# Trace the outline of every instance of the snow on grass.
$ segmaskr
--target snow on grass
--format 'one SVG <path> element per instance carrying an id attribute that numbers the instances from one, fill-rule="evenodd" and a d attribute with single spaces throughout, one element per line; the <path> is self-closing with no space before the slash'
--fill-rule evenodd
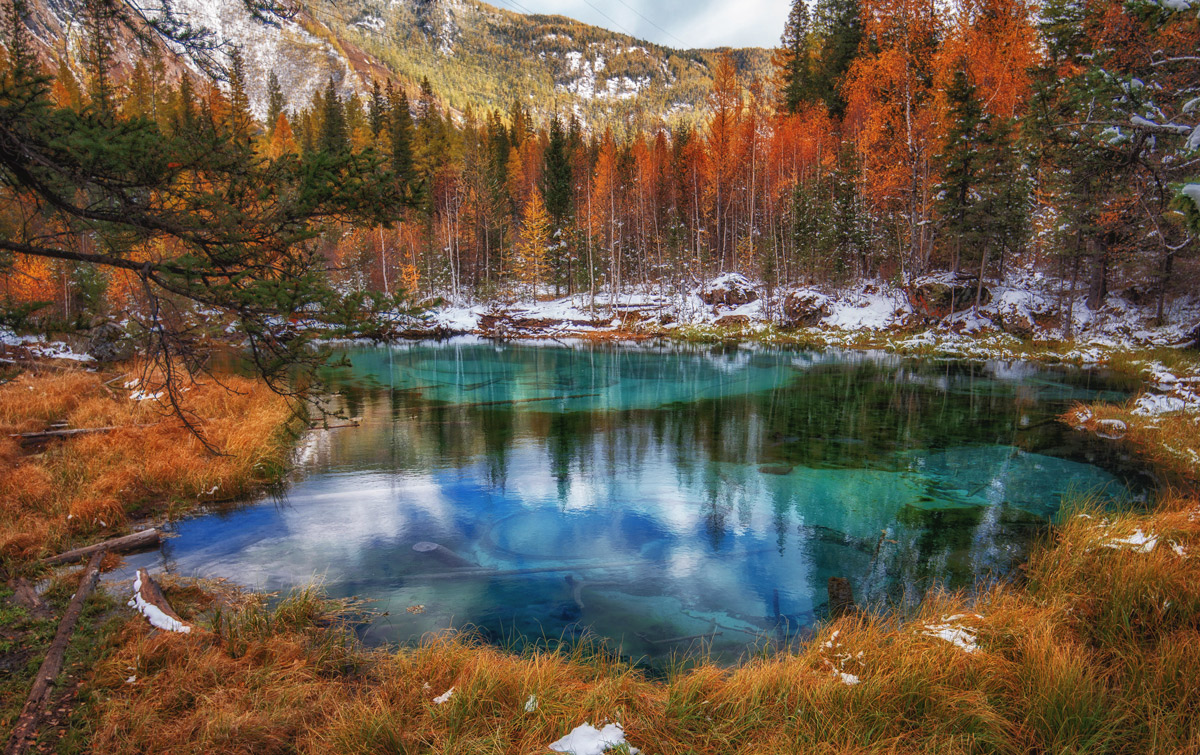
<path id="1" fill-rule="evenodd" d="M 978 629 L 961 623 L 963 619 L 967 618 L 967 614 L 958 614 L 942 618 L 941 623 L 927 624 L 920 633 L 926 636 L 943 640 L 960 648 L 965 652 L 972 653 L 978 649 L 977 640 Z M 975 613 L 974 618 L 983 618 Z"/>
<path id="2" fill-rule="evenodd" d="M 597 729 L 588 723 L 584 723 L 573 730 L 567 735 L 549 745 L 549 749 L 556 752 L 569 753 L 573 755 L 600 755 L 613 748 L 627 744 L 622 726 L 615 723 L 608 724 L 601 729 Z M 638 748 L 629 747 L 629 752 L 635 754 L 639 752 Z"/>
<path id="3" fill-rule="evenodd" d="M 63 341 L 47 341 L 43 335 L 17 335 L 11 330 L 4 328 L 0 328 L 0 345 L 14 347 L 22 347 L 28 350 L 30 354 L 36 357 L 51 359 L 60 359 L 81 362 L 91 362 L 95 359 L 89 355 L 76 352 Z"/>
<path id="4" fill-rule="evenodd" d="M 1144 533 L 1139 527 L 1132 536 L 1121 538 L 1115 538 L 1102 543 L 1103 547 L 1114 549 L 1127 549 L 1137 553 L 1151 553 L 1157 545 L 1159 539 L 1157 535 Z"/>
<path id="5" fill-rule="evenodd" d="M 1181 398 L 1157 394 L 1144 394 L 1137 399 L 1132 414 L 1146 417 L 1157 416 L 1169 413 L 1182 411 L 1187 408 L 1187 403 Z"/>
<path id="6" fill-rule="evenodd" d="M 830 651 L 834 658 L 833 662 L 822 654 L 822 661 L 831 671 L 832 675 L 844 684 L 851 687 L 858 684 L 862 681 L 857 675 L 844 671 L 845 664 L 851 661 L 860 662 L 864 654 L 862 650 L 853 656 L 849 653 L 838 653 L 834 652 L 844 645 L 837 640 L 841 630 L 835 630 L 830 636 L 829 640 L 822 644 L 822 652 Z"/>

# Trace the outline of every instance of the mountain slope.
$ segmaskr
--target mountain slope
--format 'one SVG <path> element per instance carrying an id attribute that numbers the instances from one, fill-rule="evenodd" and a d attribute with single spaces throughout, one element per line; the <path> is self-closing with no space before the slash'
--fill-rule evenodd
<path id="1" fill-rule="evenodd" d="M 516 96 L 537 112 L 573 112 L 592 126 L 641 120 L 689 120 L 703 104 L 711 83 L 710 69 L 719 51 L 709 50 L 677 51 L 559 16 L 518 14 L 474 0 L 355 0 L 333 3 L 328 0 L 315 0 L 308 6 L 315 17 L 349 41 L 378 58 L 402 76 L 412 79 L 428 76 L 436 91 L 456 109 L 508 108 Z M 769 51 L 752 48 L 732 51 L 743 74 L 765 74 L 769 66 Z"/>
<path id="2" fill-rule="evenodd" d="M 455 111 L 508 109 L 516 97 L 537 115 L 575 113 L 589 128 L 695 121 L 701 114 L 711 82 L 710 69 L 719 51 L 670 49 L 559 16 L 518 14 L 474 0 L 310 0 L 295 19 L 271 26 L 253 21 L 239 0 L 173 0 L 174 9 L 192 23 L 209 28 L 221 42 L 242 47 L 246 61 L 252 108 L 260 118 L 266 113 L 266 81 L 271 70 L 277 74 L 291 107 L 302 107 L 332 78 L 344 95 L 369 92 L 372 80 L 394 80 L 411 88 L 427 76 L 438 96 Z M 83 70 L 84 29 L 80 23 L 82 0 L 34 0 L 32 30 L 48 60 L 66 56 L 76 70 Z M 732 51 L 743 75 L 764 75 L 769 67 L 769 51 L 751 48 Z M 119 49 L 118 62 L 128 68 L 142 52 L 131 44 Z M 174 79 L 183 69 L 177 62 L 168 69 Z"/>

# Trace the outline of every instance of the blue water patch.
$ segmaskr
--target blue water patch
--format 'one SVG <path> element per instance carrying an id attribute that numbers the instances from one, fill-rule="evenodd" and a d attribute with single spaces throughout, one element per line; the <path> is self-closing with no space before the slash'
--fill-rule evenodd
<path id="1" fill-rule="evenodd" d="M 362 632 L 368 643 L 410 641 L 444 628 L 471 626 L 499 642 L 603 636 L 630 656 L 658 661 L 701 644 L 719 658 L 734 658 L 759 642 L 785 640 L 827 616 L 826 583 L 833 576 L 849 578 L 859 602 L 882 608 L 907 606 L 933 587 L 968 588 L 1007 575 L 1065 500 L 1087 493 L 1115 505 L 1144 497 L 1146 485 L 1121 446 L 1072 431 L 1053 419 L 1076 401 L 1124 397 L 1128 387 L 1094 371 L 1052 371 L 1023 364 L 924 362 L 876 354 L 686 346 L 498 345 L 468 339 L 445 343 L 348 350 L 352 369 L 328 375 L 350 414 L 363 417 L 361 428 L 315 432 L 300 451 L 303 476 L 282 498 L 181 522 L 163 551 L 178 571 L 276 591 L 319 580 L 331 595 L 369 597 L 379 615 Z"/>

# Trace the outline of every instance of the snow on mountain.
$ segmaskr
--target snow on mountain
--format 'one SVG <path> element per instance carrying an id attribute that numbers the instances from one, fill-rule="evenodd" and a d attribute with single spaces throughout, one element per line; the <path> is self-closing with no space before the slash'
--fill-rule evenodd
<path id="1" fill-rule="evenodd" d="M 222 43 L 239 46 L 246 61 L 248 92 L 252 112 L 257 118 L 264 119 L 267 112 L 267 83 L 270 73 L 274 70 L 291 108 L 305 106 L 316 92 L 323 90 L 331 77 L 342 96 L 346 96 L 355 91 L 364 92 L 369 88 L 353 68 L 345 56 L 329 42 L 318 38 L 311 33 L 296 19 L 281 22 L 277 25 L 267 25 L 253 19 L 239 0 L 175 0 L 174 7 L 178 13 L 192 23 L 210 29 Z"/>

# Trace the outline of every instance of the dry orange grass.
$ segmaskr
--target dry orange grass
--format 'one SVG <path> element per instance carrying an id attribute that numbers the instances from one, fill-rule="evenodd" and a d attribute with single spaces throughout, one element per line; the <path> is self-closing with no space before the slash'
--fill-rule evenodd
<path id="1" fill-rule="evenodd" d="M 9 564 L 25 562 L 75 542 L 117 532 L 131 515 L 153 515 L 205 501 L 238 497 L 279 476 L 291 444 L 283 431 L 293 413 L 287 402 L 256 381 L 233 376 L 223 381 L 232 391 L 211 382 L 196 385 L 182 395 L 207 440 L 224 455 L 214 455 L 157 401 L 133 401 L 118 380 L 114 389 L 104 386 L 102 376 L 80 370 L 45 374 L 24 373 L 0 388 L 0 557 Z M 71 428 L 118 427 L 123 429 L 50 441 L 41 448 L 22 449 L 9 434 L 40 431 L 58 421 Z"/>

